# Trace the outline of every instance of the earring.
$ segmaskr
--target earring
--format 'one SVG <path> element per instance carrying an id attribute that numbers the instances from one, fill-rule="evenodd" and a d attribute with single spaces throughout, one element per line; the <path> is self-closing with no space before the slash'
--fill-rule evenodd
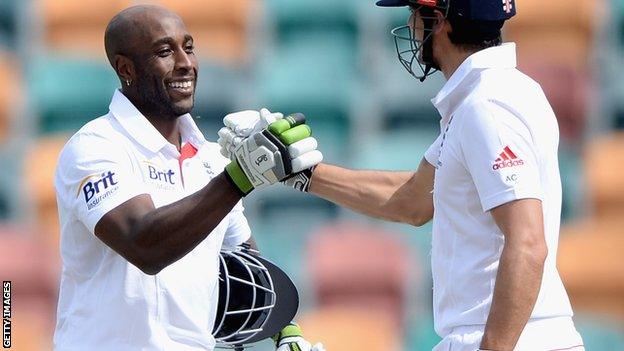
<path id="1" fill-rule="evenodd" d="M 131 82 L 131 80 L 126 80 L 126 85 L 129 86 L 130 86 Z"/>

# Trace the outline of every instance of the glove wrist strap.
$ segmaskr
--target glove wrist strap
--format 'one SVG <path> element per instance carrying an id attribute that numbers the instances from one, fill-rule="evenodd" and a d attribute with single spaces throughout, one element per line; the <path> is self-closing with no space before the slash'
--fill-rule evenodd
<path id="1" fill-rule="evenodd" d="M 233 161 L 225 167 L 227 177 L 240 192 L 241 192 L 242 196 L 246 196 L 248 194 L 253 190 L 253 186 L 239 165 L 237 161 Z"/>

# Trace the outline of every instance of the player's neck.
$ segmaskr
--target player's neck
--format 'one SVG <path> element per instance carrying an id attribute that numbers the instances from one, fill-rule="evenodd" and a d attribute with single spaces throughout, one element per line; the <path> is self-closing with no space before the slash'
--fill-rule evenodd
<path id="1" fill-rule="evenodd" d="M 134 91 L 130 91 L 130 89 L 125 89 L 121 91 L 141 113 L 158 131 L 165 139 L 179 150 L 181 149 L 179 126 L 179 116 L 165 115 L 161 112 L 154 109 L 149 109 L 150 104 L 141 99 Z"/>
<path id="2" fill-rule="evenodd" d="M 445 55 L 443 55 L 439 61 L 440 69 L 443 73 L 446 79 L 449 80 L 452 75 L 467 58 L 475 52 L 462 50 L 454 46 L 449 46 L 449 48 L 445 50 Z"/>
<path id="3" fill-rule="evenodd" d="M 181 137 L 179 125 L 179 118 L 174 119 L 154 118 L 150 118 L 146 116 L 149 121 L 159 132 L 168 142 L 175 146 L 179 151 L 181 148 L 181 142 L 180 137 Z"/>

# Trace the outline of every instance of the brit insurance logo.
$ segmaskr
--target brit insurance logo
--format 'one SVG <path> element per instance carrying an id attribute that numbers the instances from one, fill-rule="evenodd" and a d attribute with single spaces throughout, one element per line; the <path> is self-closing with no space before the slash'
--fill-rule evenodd
<path id="1" fill-rule="evenodd" d="M 155 163 L 145 160 L 142 162 L 147 166 L 146 173 L 149 179 L 154 186 L 161 189 L 170 190 L 175 189 L 176 181 L 176 172 L 171 169 L 165 169 Z"/>
<path id="2" fill-rule="evenodd" d="M 115 173 L 111 171 L 104 171 L 106 172 L 92 174 L 84 178 L 80 183 L 76 197 L 83 195 L 88 211 L 96 207 L 105 199 L 113 194 L 119 188 Z"/>
<path id="3" fill-rule="evenodd" d="M 505 168 L 520 166 L 524 165 L 524 161 L 517 156 L 509 147 L 510 146 L 505 146 L 503 150 L 499 155 L 499 157 L 495 159 L 492 169 L 496 171 Z"/>

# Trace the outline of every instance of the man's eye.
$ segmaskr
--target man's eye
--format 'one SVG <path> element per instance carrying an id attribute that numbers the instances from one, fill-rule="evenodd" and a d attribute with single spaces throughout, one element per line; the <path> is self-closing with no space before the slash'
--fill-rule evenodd
<path id="1" fill-rule="evenodd" d="M 186 52 L 189 53 L 193 53 L 194 51 L 194 46 L 190 45 L 191 46 L 187 46 L 185 49 Z"/>
<path id="2" fill-rule="evenodd" d="M 171 52 L 173 50 L 169 49 L 164 49 L 159 51 L 158 50 L 157 55 L 163 57 L 168 56 Z"/>

